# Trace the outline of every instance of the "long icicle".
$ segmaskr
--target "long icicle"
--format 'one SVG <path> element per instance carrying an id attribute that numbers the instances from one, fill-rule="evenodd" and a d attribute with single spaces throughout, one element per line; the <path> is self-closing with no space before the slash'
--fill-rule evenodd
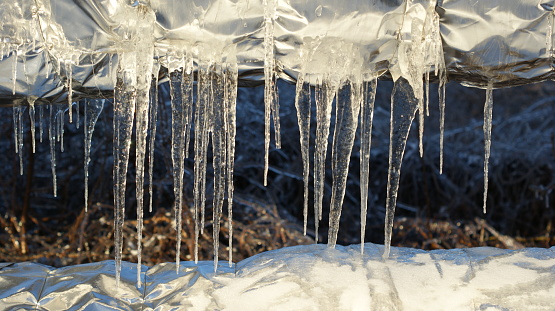
<path id="1" fill-rule="evenodd" d="M 330 124 L 331 118 L 331 112 L 333 100 L 336 92 L 336 87 L 332 84 L 331 79 L 324 78 L 319 86 L 317 81 L 315 93 L 316 109 L 316 119 L 317 123 L 314 158 L 314 206 L 315 228 L 315 241 L 318 242 L 318 228 L 322 213 L 322 205 L 324 192 L 325 176 L 325 162 L 327 150 Z"/>
<path id="2" fill-rule="evenodd" d="M 157 63 L 153 71 L 154 75 L 151 83 L 150 94 L 150 98 L 149 125 L 148 144 L 149 142 L 149 155 L 148 159 L 149 165 L 149 173 L 148 171 L 149 179 L 149 212 L 152 212 L 153 208 L 153 183 L 155 144 L 157 126 L 158 110 L 158 76 L 159 66 Z"/>
<path id="3" fill-rule="evenodd" d="M 275 0 L 263 0 L 264 10 L 264 75 L 265 79 L 264 94 L 264 103 L 265 107 L 264 120 L 265 124 L 264 137 L 265 141 L 264 172 L 263 183 L 265 187 L 267 184 L 267 180 L 269 161 L 270 129 L 271 112 L 274 110 L 275 92 L 274 82 L 275 84 L 274 43 L 274 21 L 276 10 L 276 4 Z"/>
<path id="4" fill-rule="evenodd" d="M 150 10 L 138 10 L 138 17 L 139 23 L 137 27 L 138 32 L 136 46 L 137 53 L 136 70 L 136 112 L 135 116 L 136 128 L 136 181 L 137 223 L 136 227 L 137 231 L 137 287 L 141 288 L 142 238 L 144 210 L 144 173 L 147 144 L 147 136 L 149 123 L 150 89 L 152 79 L 153 59 L 154 55 L 153 28 L 155 19 L 154 12 Z"/>
<path id="5" fill-rule="evenodd" d="M 183 69 L 179 68 L 170 73 L 170 89 L 172 120 L 172 145 L 171 149 L 173 168 L 174 190 L 175 201 L 174 205 L 176 222 L 175 229 L 177 234 L 176 263 L 176 270 L 179 271 L 181 247 L 181 235 L 182 225 L 181 225 L 183 201 L 183 185 L 184 163 L 184 151 L 185 147 L 184 136 L 185 126 L 183 118 L 185 114 L 183 107 L 182 86 L 181 88 Z"/>
<path id="6" fill-rule="evenodd" d="M 390 250 L 394 216 L 397 200 L 397 194 L 399 186 L 402 161 L 409 132 L 417 110 L 419 106 L 419 100 L 415 96 L 412 88 L 407 80 L 401 78 L 395 81 L 391 97 L 390 134 L 389 157 L 388 182 L 387 188 L 385 226 L 384 230 L 385 236 L 383 258 L 388 258 Z"/>
<path id="7" fill-rule="evenodd" d="M 18 116 L 17 114 L 18 122 L 18 128 L 19 132 L 18 137 L 18 148 L 19 152 L 20 168 L 20 175 L 23 175 L 24 168 L 23 165 L 23 159 L 24 133 L 24 126 L 22 118 L 23 118 L 23 114 L 25 109 L 25 106 L 20 106 L 18 110 Z"/>
<path id="8" fill-rule="evenodd" d="M 351 80 L 347 80 L 340 88 L 336 100 L 336 121 L 335 125 L 332 149 L 332 170 L 333 174 L 332 193 L 330 206 L 328 240 L 328 246 L 334 248 L 336 244 L 342 207 L 345 193 L 347 177 L 349 169 L 350 158 L 354 142 L 362 99 L 362 83 Z"/>
<path id="9" fill-rule="evenodd" d="M 51 104 L 47 106 L 49 110 L 48 129 L 48 134 L 50 146 L 51 163 L 51 167 L 53 190 L 53 196 L 57 198 L 57 187 L 56 166 L 56 152 L 55 148 L 56 140 L 55 130 L 54 126 L 55 126 L 56 115 L 53 110 L 55 105 Z"/>
<path id="10" fill-rule="evenodd" d="M 89 172 L 88 168 L 90 163 L 90 154 L 92 138 L 92 133 L 93 135 L 95 125 L 102 110 L 104 105 L 104 99 L 85 99 L 84 116 L 84 128 L 83 126 L 84 134 L 84 174 L 85 178 L 84 185 L 84 194 L 85 212 L 88 212 L 88 182 Z"/>
<path id="11" fill-rule="evenodd" d="M 439 118 L 440 130 L 440 139 L 439 143 L 440 149 L 440 153 L 439 174 L 443 174 L 444 151 L 443 153 L 444 146 L 445 114 L 446 92 L 446 86 L 447 80 L 446 75 L 444 70 L 441 70 L 439 76 L 440 78 L 438 91 L 439 97 L 439 110 L 440 114 Z"/>
<path id="12" fill-rule="evenodd" d="M 203 229 L 204 224 L 203 217 L 204 219 L 205 191 L 206 165 L 206 157 L 208 141 L 208 122 L 207 118 L 210 96 L 209 64 L 204 63 L 199 66 L 198 74 L 197 93 L 198 91 L 195 113 L 195 129 L 194 133 L 195 137 L 194 146 L 195 157 L 194 158 L 194 187 L 193 191 L 194 203 L 195 237 L 195 262 L 198 262 L 198 242 L 199 236 Z"/>
<path id="13" fill-rule="evenodd" d="M 486 207 L 487 207 L 488 184 L 489 166 L 489 162 L 491 146 L 492 115 L 493 109 L 493 82 L 491 79 L 488 83 L 486 91 L 486 100 L 484 106 L 484 121 L 483 125 L 484 137 L 484 182 L 483 205 L 483 213 L 485 214 L 487 211 Z"/>
<path id="14" fill-rule="evenodd" d="M 310 83 L 304 83 L 304 77 L 301 73 L 297 80 L 295 102 L 299 129 L 301 150 L 303 165 L 303 180 L 304 186 L 303 197 L 304 195 L 303 204 L 303 215 L 304 219 L 303 232 L 305 236 L 307 232 L 308 214 L 308 208 L 310 169 L 310 162 L 309 158 L 310 154 L 310 147 L 309 143 L 310 135 L 311 99 Z"/>
<path id="15" fill-rule="evenodd" d="M 43 125 L 43 105 L 39 105 L 39 125 L 39 142 L 42 143 L 43 139 L 43 134 L 44 130 Z"/>
<path id="16" fill-rule="evenodd" d="M 221 222 L 221 216 L 223 208 L 223 204 L 226 191 L 226 171 L 227 173 L 226 162 L 227 159 L 226 154 L 227 150 L 226 143 L 226 126 L 225 122 L 226 106 L 225 94 L 221 64 L 215 64 L 215 70 L 212 74 L 213 95 L 212 106 L 213 111 L 212 115 L 213 129 L 212 139 L 213 155 L 214 183 L 213 216 L 213 236 L 214 272 L 217 272 L 219 251 L 219 237 Z"/>
<path id="17" fill-rule="evenodd" d="M 233 179 L 234 171 L 236 124 L 236 108 L 237 88 L 238 72 L 236 60 L 232 64 L 228 64 L 225 74 L 225 84 L 226 88 L 225 92 L 226 100 L 226 125 L 227 129 L 226 133 L 227 159 L 226 168 L 227 166 L 227 181 L 228 193 L 227 198 L 229 238 L 228 261 L 230 267 L 232 266 L 233 244 L 233 225 L 232 221 L 233 211 L 233 203 L 234 183 Z"/>
<path id="18" fill-rule="evenodd" d="M 193 111 L 194 83 L 194 76 L 193 59 L 190 55 L 186 55 L 184 63 L 184 69 L 182 77 L 182 91 L 183 103 L 184 117 L 183 115 L 185 142 L 185 157 L 189 158 L 189 148 L 191 135 L 191 131 L 193 122 L 192 115 Z"/>
<path id="19" fill-rule="evenodd" d="M 281 149 L 280 118 L 279 112 L 280 108 L 279 101 L 279 95 L 277 82 L 277 78 L 274 73 L 275 80 L 274 80 L 273 84 L 274 90 L 272 91 L 273 93 L 273 99 L 271 109 L 271 113 L 273 117 L 274 133 L 275 145 L 276 149 Z"/>
<path id="20" fill-rule="evenodd" d="M 116 86 L 114 92 L 114 174 L 114 211 L 115 231 L 114 235 L 115 245 L 116 275 L 116 287 L 119 287 L 121 272 L 121 267 L 123 240 L 123 229 L 125 210 L 125 201 L 126 179 L 131 141 L 131 137 L 133 125 L 133 117 L 135 112 L 136 94 L 136 52 L 125 52 L 119 54 Z"/>
<path id="21" fill-rule="evenodd" d="M 370 156 L 374 107 L 377 85 L 377 78 L 373 78 L 372 80 L 364 83 L 364 89 L 362 105 L 360 115 L 360 134 L 360 180 L 361 202 L 361 253 L 364 253 L 364 245 L 366 228 L 366 224 L 368 200 L 368 190 L 370 166 Z"/>
<path id="22" fill-rule="evenodd" d="M 18 116 L 20 108 L 20 106 L 18 105 L 14 105 L 12 109 L 13 123 L 13 127 L 14 131 L 13 132 L 14 136 L 14 140 L 15 154 L 19 153 L 19 137 Z"/>

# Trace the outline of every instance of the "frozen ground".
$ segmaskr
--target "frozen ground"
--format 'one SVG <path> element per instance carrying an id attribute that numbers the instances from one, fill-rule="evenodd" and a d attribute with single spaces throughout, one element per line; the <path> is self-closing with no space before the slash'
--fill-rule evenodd
<path id="1" fill-rule="evenodd" d="M 213 262 L 182 262 L 176 275 L 174 263 L 160 264 L 150 268 L 143 267 L 144 287 L 136 288 L 136 265 L 124 261 L 122 272 L 122 281 L 118 291 L 115 287 L 115 262 L 107 261 L 56 269 L 33 263 L 0 264 L 0 309 L 75 310 L 242 310 L 553 310 L 555 306 L 555 248 L 548 249 L 530 248 L 514 251 L 485 247 L 479 248 L 427 251 L 405 248 L 392 248 L 390 259 L 382 260 L 383 246 L 366 243 L 363 256 L 358 245 L 331 249 L 324 245 L 315 245 L 290 247 L 263 253 L 242 261 L 233 266 L 219 265 L 217 274 L 213 274 Z"/>

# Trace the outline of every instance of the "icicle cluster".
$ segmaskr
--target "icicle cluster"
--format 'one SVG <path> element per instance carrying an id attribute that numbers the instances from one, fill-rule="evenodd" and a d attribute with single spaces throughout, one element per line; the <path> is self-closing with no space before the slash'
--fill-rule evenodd
<path id="1" fill-rule="evenodd" d="M 208 148 L 211 140 L 213 149 L 214 185 L 213 216 L 214 256 L 216 265 L 218 260 L 219 236 L 223 207 L 226 195 L 230 232 L 231 228 L 233 192 L 233 167 L 235 147 L 235 130 L 238 69 L 233 52 L 226 52 L 224 57 L 213 57 L 199 61 L 196 67 L 197 79 L 194 85 L 195 68 L 191 53 L 170 51 L 167 56 L 170 75 L 170 87 L 172 118 L 172 150 L 177 240 L 177 248 L 176 263 L 179 270 L 182 218 L 184 158 L 189 156 L 189 146 L 191 138 L 191 132 L 194 124 L 194 187 L 193 191 L 195 230 L 195 262 L 198 262 L 198 239 L 204 228 L 206 197 L 206 177 Z M 230 246 L 230 265 L 232 244 Z"/>
<path id="2" fill-rule="evenodd" d="M 113 170 L 116 274 L 118 283 L 120 278 L 126 191 L 126 181 L 133 128 L 135 128 L 138 262 L 137 281 L 141 287 L 141 265 L 145 172 L 145 161 L 148 156 L 149 211 L 152 211 L 153 170 L 158 100 L 158 76 L 161 66 L 168 68 L 171 102 L 172 157 L 175 201 L 175 227 L 177 235 L 176 269 L 179 269 L 184 199 L 184 158 L 194 158 L 193 212 L 195 223 L 195 248 L 194 261 L 198 262 L 198 240 L 205 227 L 207 159 L 211 145 L 214 174 L 213 227 L 215 270 L 218 264 L 219 234 L 224 206 L 227 201 L 229 236 L 229 265 L 232 263 L 232 217 L 238 66 L 234 43 L 215 43 L 210 46 L 194 43 L 181 43 L 162 49 L 155 45 L 155 12 L 146 5 L 138 3 L 134 6 L 125 6 L 117 16 L 120 27 L 116 30 L 121 39 L 113 49 L 118 61 L 114 79 L 114 166 Z M 297 111 L 303 166 L 304 196 L 303 204 L 304 230 L 306 235 L 309 211 L 310 161 L 313 156 L 314 205 L 315 239 L 319 239 L 319 223 L 322 219 L 326 163 L 332 115 L 335 115 L 331 153 L 332 182 L 328 240 L 330 248 L 336 245 L 350 159 L 357 130 L 360 134 L 361 241 L 364 242 L 367 212 L 373 115 L 378 77 L 384 72 L 378 72 L 361 45 L 323 36 L 315 38 L 305 38 L 299 55 L 302 59 L 296 86 L 295 105 Z M 412 1 L 406 1 L 404 18 L 397 33 L 397 47 L 388 68 L 395 83 L 391 98 L 390 138 L 385 230 L 385 259 L 389 253 L 402 161 L 410 129 L 417 112 L 419 117 L 420 156 L 424 150 L 422 141 L 425 116 L 429 114 L 429 87 L 431 76 L 439 80 L 440 142 L 440 173 L 443 166 L 443 144 L 446 74 L 439 30 L 439 17 L 433 6 L 409 5 Z M 51 22 L 50 29 L 42 34 L 45 40 L 54 43 L 47 46 L 55 70 L 66 89 L 68 105 L 54 104 L 46 106 L 47 116 L 42 105 L 38 106 L 38 122 L 34 97 L 27 98 L 28 106 L 14 106 L 13 113 L 15 151 L 19 154 L 20 171 L 23 175 L 23 115 L 27 109 L 31 126 L 32 150 L 35 151 L 35 128 L 38 123 L 40 142 L 44 133 L 43 124 L 47 118 L 54 196 L 56 196 L 56 143 L 63 153 L 64 115 L 66 110 L 72 123 L 73 67 L 80 62 L 83 52 L 71 45 L 60 28 Z M 275 147 L 280 148 L 279 105 L 276 82 L 278 72 L 274 52 L 275 48 L 274 33 L 278 0 L 263 0 L 264 123 L 264 182 L 266 186 L 269 161 L 271 122 L 275 130 Z M 0 41 L 0 55 L 13 57 L 13 94 L 24 92 L 17 86 L 18 61 L 24 46 L 35 44 L 39 25 L 25 26 L 28 22 L 23 11 L 30 11 L 34 24 L 38 10 L 34 4 L 29 9 L 16 0 L 6 4 L 0 12 L 4 33 L 9 32 L 10 41 Z M 85 210 L 88 206 L 88 170 L 94 126 L 104 106 L 104 99 L 93 99 L 85 101 L 84 140 Z M 490 153 L 493 99 L 492 95 L 493 81 L 487 85 L 486 103 L 484 107 L 484 213 L 487 199 L 488 164 Z M 311 118 L 316 120 L 313 155 L 311 151 Z M 548 38 L 546 43 L 551 56 L 553 42 Z M 41 13 L 44 20 L 51 20 L 47 10 Z M 553 20 L 549 17 L 549 34 L 551 38 Z M 321 16 L 323 8 L 319 5 L 315 15 Z M 192 138 L 194 142 L 193 151 L 189 151 Z M 409 10 L 418 10 L 417 14 L 409 14 Z"/>

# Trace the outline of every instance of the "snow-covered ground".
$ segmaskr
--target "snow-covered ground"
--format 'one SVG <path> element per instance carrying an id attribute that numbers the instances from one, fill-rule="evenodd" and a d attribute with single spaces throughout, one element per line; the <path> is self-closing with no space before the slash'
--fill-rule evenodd
<path id="1" fill-rule="evenodd" d="M 515 251 L 492 248 L 477 248 L 427 251 L 405 248 L 392 248 L 390 258 L 386 260 L 382 259 L 383 245 L 366 244 L 361 256 L 360 245 L 340 246 L 332 249 L 325 245 L 317 245 L 291 247 L 263 253 L 237 263 L 231 267 L 221 263 L 215 275 L 213 262 L 182 262 L 177 274 L 174 263 L 160 264 L 150 268 L 143 267 L 144 287 L 136 287 L 136 264 L 124 262 L 120 289 L 115 288 L 115 261 L 108 261 L 56 269 L 33 263 L 0 264 L 0 309 L 71 310 L 299 310 L 555 310 L 555 248 L 547 249 L 531 248 Z"/>

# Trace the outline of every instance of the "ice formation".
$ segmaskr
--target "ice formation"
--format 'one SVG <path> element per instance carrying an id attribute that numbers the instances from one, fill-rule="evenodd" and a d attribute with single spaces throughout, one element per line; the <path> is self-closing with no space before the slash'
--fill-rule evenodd
<path id="1" fill-rule="evenodd" d="M 51 14 L 49 3 L 17 1 L 4 4 L 0 12 L 2 25 L 1 58 L 11 60 L 12 95 L 25 93 L 17 75 L 26 74 L 25 67 L 19 68 L 19 61 L 34 53 L 37 40 L 48 42 L 43 48 L 47 51 L 46 72 L 54 71 L 67 97 L 46 106 L 54 195 L 56 196 L 56 143 L 63 149 L 63 128 L 66 110 L 73 123 L 73 102 L 77 94 L 74 88 L 89 81 L 79 81 L 77 66 L 101 52 L 108 52 L 106 71 L 97 76 L 113 78 L 114 118 L 114 160 L 115 252 L 117 280 L 121 272 L 122 228 L 124 219 L 126 179 L 133 129 L 135 128 L 138 259 L 140 268 L 145 168 L 145 161 L 148 156 L 149 207 L 152 211 L 152 182 L 158 99 L 158 84 L 168 78 L 171 92 L 171 155 L 173 166 L 177 244 L 176 267 L 178 271 L 181 252 L 184 157 L 194 157 L 193 213 L 195 221 L 195 262 L 198 261 L 198 239 L 204 228 L 206 197 L 206 173 L 210 145 L 214 172 L 213 227 L 215 268 L 217 269 L 221 215 L 226 201 L 229 215 L 230 243 L 232 239 L 233 180 L 237 89 L 241 65 L 253 58 L 263 64 L 264 98 L 264 184 L 266 184 L 269 160 L 271 122 L 275 130 L 275 147 L 280 148 L 279 104 L 276 80 L 284 75 L 286 65 L 275 60 L 285 47 L 275 38 L 283 25 L 278 23 L 283 4 L 275 0 L 264 0 L 258 5 L 241 2 L 229 8 L 194 7 L 190 22 L 179 29 L 191 40 L 178 40 L 179 35 L 169 32 L 162 38 L 160 32 L 167 20 L 158 21 L 157 12 L 148 2 L 120 3 L 107 9 L 113 19 L 113 45 L 103 46 L 105 38 L 95 32 L 91 41 L 103 47 L 97 51 L 84 43 L 71 41 Z M 336 244 L 349 164 L 356 133 L 360 130 L 361 148 L 361 239 L 364 240 L 370 168 L 369 163 L 375 93 L 379 78 L 388 73 L 394 82 L 391 104 L 389 162 L 387 190 L 384 258 L 389 255 L 392 229 L 403 156 L 409 131 L 417 112 L 421 154 L 425 118 L 429 110 L 430 80 L 439 81 L 440 141 L 440 173 L 443 166 L 443 136 L 447 74 L 440 34 L 440 21 L 435 1 L 407 1 L 393 13 L 395 33 L 381 33 L 381 25 L 373 28 L 361 21 L 358 31 L 375 31 L 377 40 L 392 37 L 393 55 L 379 55 L 378 51 L 368 51 L 363 42 L 334 37 L 335 28 L 348 33 L 332 20 L 327 29 L 322 26 L 298 42 L 300 66 L 288 79 L 296 81 L 296 105 L 303 164 L 304 199 L 303 206 L 305 234 L 308 221 L 310 168 L 311 118 L 316 120 L 313 175 L 314 185 L 314 221 L 317 241 L 319 223 L 322 219 L 326 159 L 332 116 L 335 116 L 331 154 L 333 178 L 329 223 L 328 244 L 333 248 Z M 215 19 L 226 9 L 237 11 L 241 17 L 241 25 L 229 24 L 230 29 L 259 23 L 260 27 L 248 35 L 262 44 L 262 52 L 245 55 L 237 52 L 241 42 L 213 34 L 205 25 L 206 20 Z M 15 152 L 20 156 L 20 169 L 23 174 L 23 113 L 28 108 L 34 152 L 37 105 L 39 109 L 39 139 L 43 136 L 43 111 L 32 91 L 28 91 L 27 105 L 14 105 L 13 113 Z M 91 142 L 95 122 L 102 108 L 103 99 L 90 99 L 85 102 L 85 156 L 84 167 L 86 189 Z M 487 99 L 484 108 L 484 213 L 487 199 L 488 162 L 491 139 L 492 90 L 494 85 L 492 80 L 487 86 Z M 319 5 L 309 12 L 315 21 L 334 15 L 326 5 Z M 374 1 L 376 12 L 388 9 L 387 5 Z M 255 23 L 247 12 L 259 15 Z M 552 43 L 548 36 L 546 43 L 550 54 Z M 552 17 L 549 17 L 549 36 L 552 31 Z M 88 190 L 85 189 L 85 209 L 88 203 Z M 194 149 L 188 152 L 192 134 Z M 142 272 L 138 269 L 138 286 Z M 229 248 L 230 265 L 232 244 Z"/>

